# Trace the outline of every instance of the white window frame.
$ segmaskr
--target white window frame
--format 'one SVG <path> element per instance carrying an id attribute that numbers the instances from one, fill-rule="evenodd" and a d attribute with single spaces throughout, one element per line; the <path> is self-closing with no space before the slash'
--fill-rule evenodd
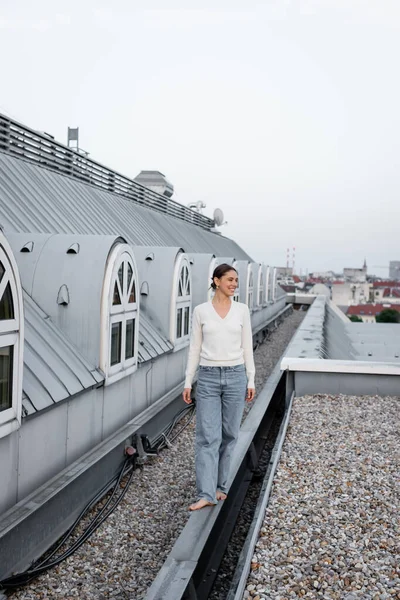
<path id="1" fill-rule="evenodd" d="M 22 290 L 17 265 L 10 247 L 3 236 L 0 236 L 0 260 L 5 270 L 3 277 L 0 283 L 0 299 L 2 298 L 8 283 L 10 284 L 14 313 L 14 318 L 0 321 L 0 347 L 4 347 L 13 346 L 12 390 L 11 407 L 0 412 L 0 438 L 4 437 L 21 427 L 22 408 L 23 352 L 24 327 L 23 310 L 23 301 Z"/>
<path id="2" fill-rule="evenodd" d="M 214 296 L 215 292 L 215 290 L 211 287 L 212 281 L 212 276 L 214 271 L 216 267 L 216 263 L 217 263 L 216 257 L 215 257 L 211 259 L 209 267 L 208 288 L 207 293 L 207 297 L 210 302 Z"/>
<path id="3" fill-rule="evenodd" d="M 258 301 L 257 303 L 259 307 L 262 307 L 264 302 L 264 269 L 263 265 L 259 265 L 258 278 L 257 293 Z"/>
<path id="4" fill-rule="evenodd" d="M 277 268 L 275 267 L 273 268 L 272 287 L 271 291 L 272 293 L 272 302 L 275 302 L 276 300 L 277 281 Z"/>
<path id="5" fill-rule="evenodd" d="M 128 244 L 118 243 L 112 250 L 108 259 L 105 273 L 101 305 L 101 333 L 100 366 L 106 377 L 105 386 L 113 383 L 133 373 L 137 369 L 138 361 L 139 306 L 139 283 L 136 262 L 131 248 Z M 112 336 L 112 327 L 113 323 L 121 323 L 121 340 L 120 344 L 121 360 L 116 365 L 111 365 Z M 134 350 L 133 357 L 125 358 L 127 321 L 134 319 Z M 113 305 L 114 288 L 116 284 L 120 298 L 121 304 Z M 132 269 L 132 277 L 128 290 L 127 283 L 127 277 L 128 263 Z M 135 303 L 128 302 L 133 286 L 135 287 Z M 123 287 L 121 288 L 118 273 L 123 264 Z"/>
<path id="6" fill-rule="evenodd" d="M 191 329 L 192 303 L 193 285 L 192 281 L 191 266 L 187 256 L 182 253 L 176 259 L 173 277 L 171 305 L 170 320 L 170 340 L 174 345 L 174 349 L 179 349 L 189 344 Z M 181 329 L 182 335 L 177 337 L 177 331 L 178 311 L 182 309 Z M 185 314 L 185 308 L 189 308 L 188 334 L 184 334 Z M 186 287 L 182 296 L 178 296 L 180 280 L 184 286 L 186 281 Z M 188 274 L 188 279 L 186 280 L 183 276 L 186 267 Z M 188 281 L 191 292 L 187 295 L 187 281 Z"/>
<path id="7" fill-rule="evenodd" d="M 265 287 L 265 303 L 268 304 L 270 303 L 270 266 L 267 266 L 266 268 Z"/>
<path id="8" fill-rule="evenodd" d="M 247 282 L 246 296 L 247 304 L 248 306 L 250 311 L 252 311 L 254 307 L 254 278 L 253 273 L 252 266 L 250 263 L 248 267 Z"/>
<path id="9" fill-rule="evenodd" d="M 234 268 L 238 275 L 238 286 L 235 290 L 233 297 L 232 296 L 233 301 L 238 302 L 240 302 L 240 286 L 238 269 L 237 265 L 237 261 L 234 261 L 232 266 Z"/>

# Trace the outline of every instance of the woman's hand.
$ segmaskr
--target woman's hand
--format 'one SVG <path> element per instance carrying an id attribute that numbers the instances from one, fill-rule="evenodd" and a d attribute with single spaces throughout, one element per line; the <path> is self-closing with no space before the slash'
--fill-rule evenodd
<path id="1" fill-rule="evenodd" d="M 248 388 L 247 391 L 246 402 L 250 402 L 254 399 L 255 395 L 255 388 Z"/>
<path id="2" fill-rule="evenodd" d="M 183 394 L 182 394 L 184 402 L 187 404 L 191 404 L 192 403 L 191 392 L 191 388 L 186 388 L 183 390 Z"/>

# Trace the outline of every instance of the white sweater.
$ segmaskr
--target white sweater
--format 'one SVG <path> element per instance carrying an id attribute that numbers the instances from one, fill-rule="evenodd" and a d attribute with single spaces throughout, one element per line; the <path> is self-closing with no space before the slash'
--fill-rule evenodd
<path id="1" fill-rule="evenodd" d="M 246 304 L 231 301 L 231 307 L 225 318 L 221 318 L 216 311 L 211 301 L 195 306 L 192 318 L 192 328 L 185 383 L 185 388 L 190 388 L 198 365 L 207 366 L 231 366 L 245 364 L 249 388 L 254 388 L 255 366 L 254 367 L 252 332 L 249 309 Z"/>

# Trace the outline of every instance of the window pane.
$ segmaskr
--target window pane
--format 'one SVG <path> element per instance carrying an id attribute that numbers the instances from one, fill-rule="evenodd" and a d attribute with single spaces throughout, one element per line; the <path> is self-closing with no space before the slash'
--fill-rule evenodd
<path id="1" fill-rule="evenodd" d="M 188 275 L 186 290 L 186 295 L 190 295 L 190 278 Z"/>
<path id="2" fill-rule="evenodd" d="M 129 262 L 128 261 L 127 270 L 127 287 L 128 291 L 129 289 L 133 274 L 133 271 L 131 266 Z"/>
<path id="3" fill-rule="evenodd" d="M 126 334 L 125 357 L 127 359 L 134 357 L 134 345 L 135 327 L 135 323 L 134 319 L 126 320 Z"/>
<path id="4" fill-rule="evenodd" d="M 13 350 L 13 346 L 9 346 L 0 348 L 0 412 L 8 409 L 12 407 L 12 368 Z"/>
<path id="5" fill-rule="evenodd" d="M 115 282 L 113 297 L 113 305 L 120 305 L 121 303 L 120 294 L 119 294 L 117 282 Z"/>
<path id="6" fill-rule="evenodd" d="M 0 283 L 2 279 L 5 271 L 5 269 L 2 263 L 0 261 Z"/>
<path id="7" fill-rule="evenodd" d="M 8 283 L 6 287 L 2 298 L 0 302 L 0 320 L 14 319 L 14 310 L 12 296 L 10 283 Z"/>
<path id="8" fill-rule="evenodd" d="M 112 366 L 121 362 L 121 338 L 122 322 L 112 323 L 111 336 L 111 358 L 110 362 Z"/>
<path id="9" fill-rule="evenodd" d="M 124 263 L 122 263 L 118 271 L 118 277 L 120 284 L 120 288 L 121 286 L 122 293 L 124 293 L 123 280 L 124 282 Z"/>
<path id="10" fill-rule="evenodd" d="M 128 303 L 135 303 L 136 299 L 135 288 L 135 283 L 133 282 L 131 291 L 129 297 Z"/>
<path id="11" fill-rule="evenodd" d="M 190 309 L 189 307 L 185 307 L 184 311 L 184 335 L 188 335 L 189 333 L 189 317 Z"/>
<path id="12" fill-rule="evenodd" d="M 182 308 L 179 308 L 177 312 L 177 320 L 176 337 L 178 338 L 182 337 Z"/>
<path id="13" fill-rule="evenodd" d="M 182 278 L 181 277 L 179 281 L 178 292 L 178 296 L 182 296 L 183 294 L 182 282 Z"/>

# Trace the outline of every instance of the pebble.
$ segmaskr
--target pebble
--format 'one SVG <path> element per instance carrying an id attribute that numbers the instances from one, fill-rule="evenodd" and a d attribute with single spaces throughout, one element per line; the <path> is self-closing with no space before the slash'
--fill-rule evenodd
<path id="1" fill-rule="evenodd" d="M 334 600 L 383 600 L 400 599 L 400 397 L 318 395 L 295 398 L 291 419 L 264 520 L 254 554 L 259 568 L 251 570 L 247 585 L 262 585 L 266 597 L 276 600 L 283 598 L 320 598 Z"/>
<path id="2" fill-rule="evenodd" d="M 56 568 L 42 575 L 25 587 L 14 592 L 8 597 L 17 600 L 62 599 L 78 598 L 82 600 L 141 600 L 161 567 L 189 516 L 188 507 L 195 498 L 194 442 L 195 418 L 176 440 L 172 449 L 163 451 L 159 456 L 150 458 L 143 469 L 135 472 L 132 483 L 122 503 L 116 510 L 80 549 Z M 294 311 L 283 322 L 255 352 L 256 376 L 256 389 L 261 389 L 306 313 Z M 245 414 L 249 412 L 252 406 L 247 404 Z"/>

